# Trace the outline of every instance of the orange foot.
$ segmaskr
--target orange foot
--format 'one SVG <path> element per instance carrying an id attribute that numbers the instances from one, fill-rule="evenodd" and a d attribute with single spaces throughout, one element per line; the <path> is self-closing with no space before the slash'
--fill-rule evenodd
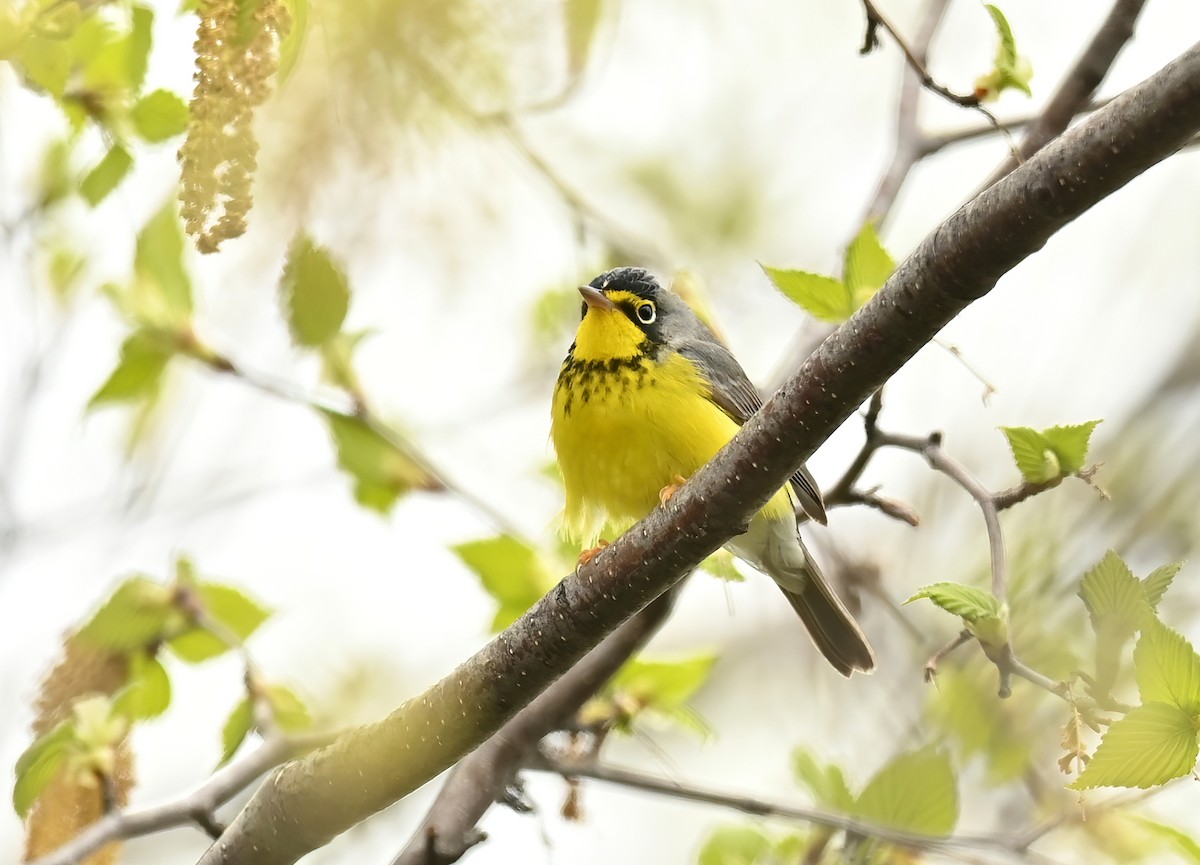
<path id="1" fill-rule="evenodd" d="M 591 562 L 603 549 L 609 545 L 608 541 L 600 539 L 595 547 L 582 551 L 578 558 L 577 568 Z"/>
<path id="2" fill-rule="evenodd" d="M 660 490 L 659 497 L 661 505 L 665 505 L 686 482 L 685 478 L 678 474 L 674 476 L 674 483 L 667 485 Z"/>

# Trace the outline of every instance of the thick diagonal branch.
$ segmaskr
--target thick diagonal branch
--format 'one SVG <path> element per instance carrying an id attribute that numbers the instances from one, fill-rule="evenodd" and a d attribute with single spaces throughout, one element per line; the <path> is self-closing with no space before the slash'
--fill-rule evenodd
<path id="1" fill-rule="evenodd" d="M 417 832 L 391 865 L 445 865 L 456 861 L 480 838 L 475 826 L 508 785 L 525 759 L 535 752 L 540 739 L 563 726 L 667 620 L 676 593 L 669 591 L 615 631 L 483 744 L 455 765 Z"/>
<path id="2" fill-rule="evenodd" d="M 956 212 L 923 241 L 872 300 L 835 332 L 718 454 L 671 499 L 551 591 L 514 624 L 440 682 L 380 721 L 348 732 L 331 746 L 283 767 L 264 784 L 224 834 L 202 857 L 201 863 L 290 864 L 373 813 L 402 798 L 478 746 L 629 617 L 646 606 L 737 533 L 827 436 L 945 325 L 1071 220 L 1180 148 L 1200 126 L 1200 45 L 1195 45 L 1168 66 L 1044 148 L 1030 160 Z"/>

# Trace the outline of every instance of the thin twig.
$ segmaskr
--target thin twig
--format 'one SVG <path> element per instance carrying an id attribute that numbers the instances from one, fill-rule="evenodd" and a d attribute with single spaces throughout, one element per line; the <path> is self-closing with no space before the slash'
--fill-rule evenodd
<path id="1" fill-rule="evenodd" d="M 920 94 L 923 84 L 922 72 L 928 59 L 928 50 L 949 4 L 949 0 L 929 0 L 924 9 L 917 35 L 910 48 L 905 49 L 906 57 L 911 56 L 916 62 L 907 64 L 902 80 L 897 109 L 895 147 L 891 162 L 881 178 L 864 216 L 863 222 L 875 222 L 879 227 L 885 223 L 901 187 L 914 165 L 923 158 L 923 141 L 919 121 Z M 868 3 L 868 36 L 872 32 L 871 21 L 877 21 L 883 25 L 883 18 L 871 18 L 872 5 Z"/>
<path id="2" fill-rule="evenodd" d="M 323 745 L 332 740 L 332 735 L 311 735 L 299 737 L 278 736 L 266 739 L 257 749 L 213 775 L 192 793 L 165 804 L 135 809 L 113 811 L 52 852 L 34 861 L 28 865 L 76 865 L 108 843 L 194 824 L 210 835 L 221 826 L 214 816 L 216 809 L 245 789 L 263 774 L 279 764 Z"/>
<path id="3" fill-rule="evenodd" d="M 965 850 L 990 850 L 1028 861 L 1049 864 L 1052 860 L 1028 850 L 1016 851 L 1011 846 L 1011 833 L 993 835 L 934 837 L 898 830 L 842 815 L 780 801 L 734 794 L 693 785 L 688 785 L 642 773 L 595 763 L 566 760 L 543 752 L 540 763 L 530 768 L 573 778 L 585 778 L 698 803 L 732 809 L 748 815 L 778 818 L 815 825 L 912 849 L 926 851 L 962 860 Z"/>
<path id="4" fill-rule="evenodd" d="M 958 635 L 935 652 L 924 665 L 923 676 L 925 682 L 930 683 L 935 681 L 938 666 L 943 659 L 973 638 L 970 630 L 964 629 Z"/>

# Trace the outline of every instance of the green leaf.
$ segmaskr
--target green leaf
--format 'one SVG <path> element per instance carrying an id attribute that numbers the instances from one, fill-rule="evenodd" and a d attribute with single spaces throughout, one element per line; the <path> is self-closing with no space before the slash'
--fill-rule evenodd
<path id="1" fill-rule="evenodd" d="M 855 799 L 848 786 L 840 768 L 832 763 L 825 764 L 819 763 L 813 752 L 805 748 L 797 748 L 792 753 L 792 768 L 797 781 L 811 793 L 817 805 L 842 813 L 853 811 Z"/>
<path id="2" fill-rule="evenodd" d="M 1008 608 L 988 591 L 965 585 L 949 582 L 940 582 L 924 587 L 904 602 L 909 603 L 925 597 L 945 611 L 962 617 L 968 628 L 979 639 L 989 645 L 1002 646 L 1008 641 Z"/>
<path id="3" fill-rule="evenodd" d="M 13 794 L 13 805 L 18 815 L 24 819 L 37 799 L 57 774 L 76 745 L 74 723 L 67 719 L 33 741 L 17 760 L 15 769 L 16 781 Z"/>
<path id="4" fill-rule="evenodd" d="M 917 751 L 899 755 L 879 770 L 862 791 L 855 805 L 855 811 L 860 817 L 883 826 L 933 837 L 943 837 L 952 834 L 958 818 L 958 799 L 955 775 L 948 756 L 944 751 L 929 747 Z"/>
<path id="5" fill-rule="evenodd" d="M 78 633 L 78 638 L 95 647 L 115 652 L 130 652 L 144 649 L 161 639 L 174 610 L 170 590 L 143 577 L 132 577 L 121 584 Z"/>
<path id="6" fill-rule="evenodd" d="M 271 611 L 235 588 L 217 583 L 196 581 L 187 587 L 194 594 L 194 601 L 206 615 L 222 626 L 236 641 L 245 641 L 270 616 Z M 221 633 L 214 634 L 202 625 L 197 625 L 167 641 L 169 648 L 185 662 L 198 663 L 220 656 L 233 648 Z"/>
<path id="7" fill-rule="evenodd" d="M 171 699 L 171 684 L 166 670 L 156 657 L 145 651 L 139 651 L 130 655 L 130 671 L 128 683 L 113 697 L 113 713 L 135 720 L 147 719 L 159 716 L 168 709 Z"/>
<path id="8" fill-rule="evenodd" d="M 64 94 L 71 70 L 71 54 L 69 48 L 62 41 L 44 38 L 39 36 L 30 36 L 23 41 L 18 50 L 14 59 L 17 68 L 30 84 L 56 98 L 61 98 Z"/>
<path id="9" fill-rule="evenodd" d="M 1079 790 L 1104 786 L 1150 788 L 1190 773 L 1195 765 L 1198 751 L 1195 719 L 1176 705 L 1158 702 L 1152 702 L 1134 708 L 1123 718 L 1110 725 L 1093 757 L 1083 772 L 1069 787 Z"/>
<path id="10" fill-rule="evenodd" d="M 298 345 L 311 348 L 319 346 L 333 338 L 341 328 L 349 306 L 350 294 L 348 282 L 344 273 L 324 248 L 317 246 L 305 235 L 295 238 L 290 248 L 281 283 L 281 293 L 290 330 L 294 340 Z"/>
<path id="11" fill-rule="evenodd" d="M 1191 835 L 1176 827 L 1161 823 L 1138 814 L 1125 814 L 1127 818 L 1133 820 L 1141 827 L 1174 847 L 1178 853 L 1187 859 L 1195 863 L 1200 863 L 1200 843 Z"/>
<path id="12" fill-rule="evenodd" d="M 479 578 L 485 590 L 500 604 L 491 626 L 493 631 L 501 631 L 514 621 L 546 593 L 556 582 L 555 574 L 538 551 L 516 539 L 506 535 L 493 538 L 468 542 L 454 546 L 452 550 Z"/>
<path id="13" fill-rule="evenodd" d="M 1115 551 L 1109 550 L 1101 560 L 1082 577 L 1079 591 L 1079 595 L 1088 611 L 1094 627 L 1098 634 L 1103 630 L 1114 638 L 1123 640 L 1129 637 L 1146 621 L 1151 618 L 1151 609 L 1146 596 L 1146 590 Z"/>
<path id="14" fill-rule="evenodd" d="M 884 284 L 894 271 L 896 266 L 895 262 L 883 246 L 878 236 L 873 222 L 866 222 L 847 250 L 844 274 L 845 283 L 851 298 L 851 304 L 855 311 L 868 301 Z"/>
<path id="15" fill-rule="evenodd" d="M 612 680 L 613 689 L 633 695 L 648 704 L 679 705 L 690 699 L 705 683 L 716 660 L 716 654 L 704 653 L 676 661 L 650 661 L 636 658 L 625 664 Z"/>
<path id="16" fill-rule="evenodd" d="M 1024 478 L 1031 483 L 1044 483 L 1060 476 L 1062 467 L 1056 454 L 1043 434 L 1027 427 L 1000 427 L 1007 438 L 1017 466 Z"/>
<path id="17" fill-rule="evenodd" d="M 132 311 L 141 320 L 167 326 L 182 327 L 189 321 L 193 310 L 192 286 L 183 261 L 184 244 L 182 231 L 173 200 L 169 200 L 145 225 L 138 237 L 134 265 L 134 282 L 131 293 Z"/>
<path id="18" fill-rule="evenodd" d="M 975 84 L 975 95 L 983 101 L 995 100 L 1005 89 L 1019 89 L 1028 96 L 1032 94 L 1029 83 L 1032 76 L 1032 68 L 1027 60 L 1018 54 L 1013 33 L 1005 16 L 995 5 L 985 5 L 996 28 L 999 39 L 993 70 L 978 79 Z"/>
<path id="19" fill-rule="evenodd" d="M 121 145 L 114 145 L 94 168 L 80 182 L 80 194 L 93 207 L 97 205 L 114 190 L 123 178 L 127 175 L 133 164 L 132 156 Z"/>
<path id="20" fill-rule="evenodd" d="M 853 301 L 847 286 L 839 280 L 829 277 L 798 270 L 777 269 L 764 265 L 760 265 L 772 282 L 784 295 L 818 319 L 833 323 L 842 323 L 854 313 Z"/>
<path id="21" fill-rule="evenodd" d="M 312 726 L 312 720 L 308 708 L 292 689 L 281 685 L 271 685 L 266 688 L 265 696 L 271 708 L 275 722 L 281 730 L 287 733 L 292 733 L 304 731 Z"/>
<path id="22" fill-rule="evenodd" d="M 414 488 L 438 489 L 437 481 L 410 457 L 359 418 L 346 416 L 333 411 L 321 411 L 328 423 L 336 449 L 339 467 L 354 478 L 356 500 L 365 507 L 384 513 L 388 512 L 400 496 Z"/>
<path id="23" fill-rule="evenodd" d="M 714 830 L 707 839 L 698 856 L 698 865 L 757 865 L 766 861 L 772 852 L 773 845 L 770 839 L 759 829 L 749 826 L 725 826 Z"/>
<path id="24" fill-rule="evenodd" d="M 564 14 L 568 74 L 573 78 L 581 74 L 586 66 L 594 39 L 604 11 L 604 0 L 566 0 Z"/>
<path id="25" fill-rule="evenodd" d="M 147 7 L 135 5 L 132 9 L 130 30 L 119 38 L 113 38 L 110 31 L 107 39 L 99 39 L 92 37 L 95 41 L 90 55 L 83 64 L 83 85 L 86 90 L 102 93 L 113 91 L 132 94 L 140 90 L 147 70 L 149 51 L 152 43 L 153 11 Z M 105 32 L 98 28 L 97 35 Z"/>
<path id="26" fill-rule="evenodd" d="M 189 112 L 187 104 L 177 95 L 164 89 L 158 89 L 138 99 L 131 110 L 130 118 L 137 133 L 144 140 L 153 143 L 162 142 L 185 132 L 188 126 Z"/>
<path id="27" fill-rule="evenodd" d="M 1157 568 L 1141 581 L 1147 602 L 1152 609 L 1156 610 L 1158 605 L 1173 579 L 1182 568 L 1182 563 L 1171 563 Z"/>
<path id="28" fill-rule="evenodd" d="M 234 636 L 243 641 L 250 637 L 271 614 L 271 610 L 265 607 L 236 588 L 226 585 L 209 582 L 201 582 L 196 585 L 195 590 L 207 614 L 227 628 Z"/>
<path id="29" fill-rule="evenodd" d="M 907 604 L 926 597 L 941 609 L 961 617 L 970 622 L 987 617 L 999 617 L 1002 612 L 1002 602 L 988 591 L 969 586 L 950 582 L 939 582 L 922 588 L 903 603 Z"/>
<path id="30" fill-rule="evenodd" d="M 170 348 L 159 336 L 145 329 L 141 329 L 133 332 L 122 344 L 118 364 L 106 380 L 90 399 L 87 406 L 89 410 L 106 405 L 152 399 L 158 393 L 166 367 L 172 355 Z"/>
<path id="31" fill-rule="evenodd" d="M 253 702 L 246 696 L 237 703 L 223 726 L 222 733 L 222 756 L 217 766 L 224 765 L 233 757 L 254 725 Z"/>
<path id="32" fill-rule="evenodd" d="M 1056 456 L 1064 474 L 1075 474 L 1082 470 L 1086 463 L 1092 432 L 1101 421 L 1094 420 L 1082 424 L 1051 427 L 1043 431 L 1043 437 Z"/>
<path id="33" fill-rule="evenodd" d="M 730 582 L 744 582 L 745 576 L 736 568 L 734 556 L 726 549 L 721 549 L 709 556 L 701 563 L 700 567 L 707 572 L 720 579 Z"/>
<path id="34" fill-rule="evenodd" d="M 1142 703 L 1162 702 L 1176 706 L 1193 717 L 1200 713 L 1200 655 L 1182 635 L 1155 619 L 1145 625 L 1134 650 L 1134 667 Z"/>

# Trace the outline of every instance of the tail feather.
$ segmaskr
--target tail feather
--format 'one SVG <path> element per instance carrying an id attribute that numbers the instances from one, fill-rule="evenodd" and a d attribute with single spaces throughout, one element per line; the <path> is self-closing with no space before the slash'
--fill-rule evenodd
<path id="1" fill-rule="evenodd" d="M 848 677 L 854 671 L 869 672 L 875 668 L 876 659 L 867 639 L 849 612 L 822 575 L 790 521 L 768 519 L 760 515 L 751 522 L 748 532 L 732 540 L 727 546 L 732 552 L 772 577 L 802 620 L 818 649 L 839 673 Z"/>
<path id="2" fill-rule="evenodd" d="M 814 574 L 801 592 L 793 592 L 780 586 L 781 590 L 806 627 L 816 646 L 833 667 L 844 676 L 850 676 L 854 671 L 869 672 L 875 668 L 876 660 L 872 648 L 860 628 L 830 587 L 820 575 Z"/>

